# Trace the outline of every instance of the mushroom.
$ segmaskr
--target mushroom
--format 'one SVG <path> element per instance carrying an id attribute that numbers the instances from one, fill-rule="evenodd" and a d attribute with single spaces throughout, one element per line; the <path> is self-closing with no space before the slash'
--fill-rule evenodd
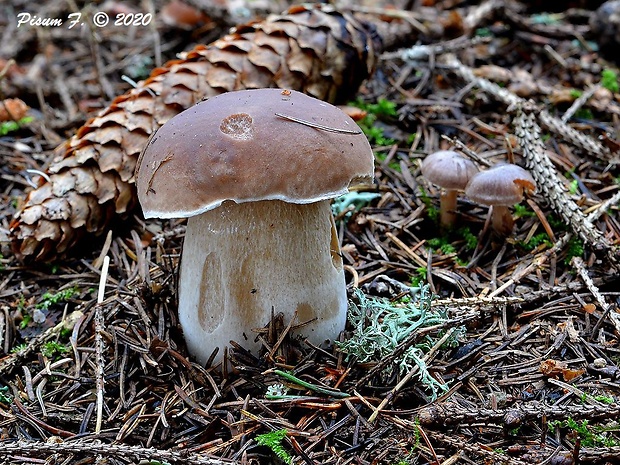
<path id="1" fill-rule="evenodd" d="M 507 236 L 513 231 L 514 221 L 508 207 L 523 201 L 524 190 L 533 193 L 536 189 L 535 181 L 528 171 L 514 164 L 500 164 L 488 170 L 480 172 L 473 176 L 466 188 L 465 193 L 472 201 L 493 207 L 491 214 L 492 228 L 501 236 Z"/>
<path id="2" fill-rule="evenodd" d="M 135 183 L 145 218 L 188 218 L 180 268 L 179 297 L 179 318 L 189 351 L 203 364 L 216 348 L 223 349 L 232 339 L 248 349 L 258 350 L 260 346 L 251 335 L 251 330 L 267 325 L 273 312 L 282 312 L 289 322 L 296 314 L 300 322 L 310 322 L 299 330 L 316 344 L 335 339 L 345 327 L 347 304 L 345 278 L 330 200 L 347 192 L 350 185 L 371 182 L 374 175 L 374 158 L 369 142 L 352 119 L 334 106 L 298 92 L 278 89 L 259 89 L 224 93 L 197 104 L 166 122 L 151 139 L 139 157 Z"/>
<path id="3" fill-rule="evenodd" d="M 470 160 L 465 158 L 455 151 L 447 150 L 442 150 L 428 155 L 423 161 L 421 165 L 421 171 L 423 175 L 427 180 L 436 185 L 443 188 L 440 195 L 440 222 L 441 226 L 448 229 L 453 227 L 456 221 L 457 197 L 458 191 L 464 190 L 471 177 L 478 172 L 476 165 Z"/>

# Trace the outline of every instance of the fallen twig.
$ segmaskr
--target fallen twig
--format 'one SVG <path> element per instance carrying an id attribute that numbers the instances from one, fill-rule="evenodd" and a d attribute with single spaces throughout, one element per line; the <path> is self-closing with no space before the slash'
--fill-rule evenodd
<path id="1" fill-rule="evenodd" d="M 99 455 L 110 457 L 124 457 L 136 460 L 156 460 L 174 463 L 204 465 L 234 465 L 239 463 L 235 461 L 205 457 L 200 455 L 174 451 L 119 444 L 108 444 L 98 440 L 56 441 L 40 442 L 42 441 L 19 440 L 12 442 L 0 442 L 0 456 L 8 456 L 16 453 L 22 456 L 36 456 L 50 454 L 75 454 L 92 456 Z"/>

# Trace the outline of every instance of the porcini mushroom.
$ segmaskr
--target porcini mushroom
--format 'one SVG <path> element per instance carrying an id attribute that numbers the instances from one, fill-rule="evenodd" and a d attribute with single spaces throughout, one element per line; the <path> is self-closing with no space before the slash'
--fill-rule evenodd
<path id="1" fill-rule="evenodd" d="M 536 190 L 535 181 L 528 171 L 514 164 L 501 164 L 484 171 L 480 172 L 473 176 L 465 190 L 465 194 L 473 201 L 485 205 L 492 206 L 491 219 L 493 229 L 501 236 L 507 236 L 513 231 L 514 221 L 508 207 L 517 204 L 523 200 L 524 191 L 532 193 Z"/>
<path id="2" fill-rule="evenodd" d="M 136 180 L 138 195 L 145 217 L 173 218 L 189 217 L 181 260 L 179 291 L 179 318 L 189 350 L 203 364 L 217 347 L 221 350 L 231 339 L 248 349 L 259 349 L 251 330 L 268 324 L 273 311 L 282 313 L 289 322 L 296 312 L 298 322 L 312 321 L 299 331 L 316 344 L 335 339 L 346 324 L 347 298 L 342 260 L 329 200 L 347 192 L 351 184 L 370 182 L 374 175 L 374 157 L 368 141 L 353 120 L 336 107 L 298 92 L 278 89 L 259 89 L 224 93 L 197 104 L 166 122 L 148 143 L 138 161 Z"/>
<path id="3" fill-rule="evenodd" d="M 465 158 L 455 151 L 447 150 L 441 150 L 428 155 L 423 161 L 421 165 L 421 171 L 424 177 L 432 183 L 442 188 L 440 196 L 440 222 L 441 226 L 448 229 L 453 227 L 456 221 L 457 199 L 458 191 L 464 190 L 472 176 L 478 172 L 476 165 L 470 160 Z"/>

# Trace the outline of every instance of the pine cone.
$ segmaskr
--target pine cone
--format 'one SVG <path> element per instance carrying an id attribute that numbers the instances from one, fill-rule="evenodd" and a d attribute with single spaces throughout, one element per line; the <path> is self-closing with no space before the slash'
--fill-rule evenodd
<path id="1" fill-rule="evenodd" d="M 56 149 L 56 157 L 48 170 L 50 180 L 29 194 L 22 211 L 17 214 L 11 225 L 14 252 L 22 259 L 49 260 L 66 251 L 87 234 L 99 234 L 105 231 L 116 215 L 126 214 L 137 206 L 133 174 L 138 155 L 151 134 L 171 117 L 201 100 L 223 92 L 249 88 L 276 87 L 300 90 L 320 99 L 335 102 L 351 97 L 363 80 L 369 76 L 373 68 L 378 44 L 376 34 L 353 18 L 330 9 L 307 6 L 291 8 L 287 14 L 237 27 L 233 32 L 207 46 L 200 46 L 152 72 L 151 76 L 136 88 L 117 98 L 108 107 L 78 130 L 77 134 Z"/>

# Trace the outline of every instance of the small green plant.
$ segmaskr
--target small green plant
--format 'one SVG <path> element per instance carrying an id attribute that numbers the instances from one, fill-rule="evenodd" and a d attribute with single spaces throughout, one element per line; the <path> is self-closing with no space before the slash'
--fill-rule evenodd
<path id="1" fill-rule="evenodd" d="M 566 230 L 566 226 L 565 222 L 558 217 L 553 214 L 549 214 L 547 217 L 547 220 L 549 224 L 553 229 L 555 231 L 564 231 Z"/>
<path id="2" fill-rule="evenodd" d="M 419 420 L 417 418 L 415 421 L 415 428 L 412 429 L 413 437 L 413 443 L 410 450 L 407 452 L 402 454 L 402 457 L 392 464 L 394 465 L 413 465 L 419 462 L 414 455 L 415 452 L 419 447 L 421 443 L 421 436 L 419 424 Z"/>
<path id="3" fill-rule="evenodd" d="M 604 69 L 601 74 L 601 85 L 605 88 L 609 90 L 614 93 L 619 93 L 619 86 L 618 75 L 616 71 L 609 69 Z"/>
<path id="4" fill-rule="evenodd" d="M 420 445 L 422 440 L 422 436 L 421 431 L 419 418 L 415 418 L 415 426 L 416 426 L 413 432 L 414 436 L 413 440 L 414 439 L 411 452 L 410 451 L 410 455 L 417 449 L 418 449 Z"/>
<path id="5" fill-rule="evenodd" d="M 445 255 L 450 255 L 458 266 L 466 266 L 467 262 L 459 257 L 456 249 L 452 243 L 448 241 L 448 237 L 442 236 L 444 237 L 432 238 L 427 241 L 429 246 Z"/>
<path id="6" fill-rule="evenodd" d="M 553 245 L 550 240 L 546 232 L 542 232 L 535 235 L 527 242 L 521 241 L 518 242 L 520 246 L 524 248 L 525 250 L 530 251 L 538 247 L 539 245 L 544 244 L 549 248 Z"/>
<path id="7" fill-rule="evenodd" d="M 397 117 L 396 104 L 386 99 L 380 99 L 375 103 L 365 103 L 360 99 L 350 103 L 368 113 L 358 124 L 371 143 L 380 146 L 384 146 L 393 145 L 396 141 L 393 139 L 385 137 L 384 129 L 375 125 L 378 117 Z"/>
<path id="8" fill-rule="evenodd" d="M 583 256 L 584 252 L 584 245 L 583 241 L 576 236 L 572 236 L 566 247 L 566 256 L 563 261 L 563 263 L 569 265 L 573 257 L 578 256 Z M 552 229 L 557 232 L 560 231 L 568 231 L 568 226 L 566 222 L 560 218 L 553 214 L 547 215 L 547 220 Z"/>
<path id="9" fill-rule="evenodd" d="M 385 137 L 384 129 L 374 125 L 375 118 L 371 118 L 372 115 L 369 114 L 362 120 L 358 123 L 360 127 L 369 140 L 371 144 L 379 146 L 387 146 L 395 144 L 395 140 L 390 138 Z"/>
<path id="10" fill-rule="evenodd" d="M 0 136 L 4 136 L 19 129 L 23 126 L 33 121 L 35 119 L 31 116 L 26 116 L 16 121 L 5 121 L 0 123 Z"/>
<path id="11" fill-rule="evenodd" d="M 428 194 L 424 188 L 421 186 L 419 187 L 420 193 L 419 197 L 425 205 L 428 217 L 434 222 L 437 222 L 439 218 L 439 209 L 434 206 L 433 201 Z"/>
<path id="12" fill-rule="evenodd" d="M 54 263 L 47 263 L 46 266 L 51 274 L 53 275 L 57 274 L 57 273 L 60 268 L 60 267 L 58 264 Z"/>
<path id="13" fill-rule="evenodd" d="M 61 302 L 65 302 L 72 298 L 74 295 L 78 293 L 78 287 L 73 287 L 58 292 L 54 294 L 47 292 L 42 295 L 42 300 L 40 303 L 36 304 L 36 308 L 43 310 L 44 309 L 48 309 L 51 305 L 56 304 Z"/>
<path id="14" fill-rule="evenodd" d="M 69 352 L 69 348 L 64 345 L 54 341 L 48 341 L 42 345 L 41 349 L 41 353 L 46 357 L 50 359 L 63 354 Z"/>
<path id="15" fill-rule="evenodd" d="M 22 319 L 19 325 L 20 330 L 21 329 L 25 329 L 33 320 L 33 316 L 29 313 L 23 313 L 22 315 Z"/>
<path id="16" fill-rule="evenodd" d="M 465 249 L 469 251 L 475 250 L 478 244 L 478 238 L 473 234 L 468 226 L 465 226 L 458 229 L 457 232 L 458 235 L 462 236 L 465 241 Z"/>
<path id="17" fill-rule="evenodd" d="M 34 305 L 34 312 L 30 306 L 32 304 L 27 304 L 25 298 L 22 294 L 17 303 L 17 308 L 21 313 L 22 319 L 19 325 L 20 329 L 26 328 L 35 318 L 35 314 L 48 310 L 52 305 L 67 301 L 79 292 L 77 287 L 73 287 L 57 292 L 58 293 L 45 292 L 41 297 L 41 301 Z"/>
<path id="18" fill-rule="evenodd" d="M 574 88 L 570 90 L 570 96 L 576 99 L 582 96 L 583 92 L 581 90 L 575 89 Z"/>
<path id="19" fill-rule="evenodd" d="M 578 193 L 579 189 L 579 182 L 576 178 L 569 183 L 569 185 L 568 189 L 570 194 L 574 195 Z"/>
<path id="20" fill-rule="evenodd" d="M 447 255 L 456 255 L 456 249 L 453 245 L 446 241 L 438 238 L 433 239 L 429 239 L 428 244 L 433 247 L 441 251 L 442 254 Z"/>
<path id="21" fill-rule="evenodd" d="M 620 443 L 616 438 L 609 433 L 613 431 L 618 431 L 618 425 L 608 426 L 590 426 L 588 420 L 583 420 L 580 422 L 570 417 L 564 421 L 558 420 L 548 422 L 549 431 L 554 432 L 558 428 L 567 428 L 573 431 L 575 435 L 579 436 L 582 447 L 617 447 Z"/>
<path id="22" fill-rule="evenodd" d="M 612 397 L 603 395 L 596 395 L 598 396 L 594 396 L 594 399 L 598 401 L 609 405 L 614 403 L 615 401 L 616 400 Z"/>
<path id="23" fill-rule="evenodd" d="M 573 257 L 582 257 L 584 254 L 584 246 L 582 241 L 578 237 L 574 236 L 569 240 L 566 248 L 567 250 L 567 254 L 563 262 L 568 265 L 571 261 Z"/>
<path id="24" fill-rule="evenodd" d="M 22 293 L 18 300 L 16 305 L 19 312 L 22 316 L 22 319 L 19 324 L 19 329 L 25 329 L 32 320 L 32 316 L 28 310 L 25 297 Z"/>
<path id="25" fill-rule="evenodd" d="M 283 447 L 282 443 L 287 434 L 287 429 L 281 429 L 258 435 L 255 439 L 257 444 L 268 447 L 280 460 L 287 464 L 292 464 L 292 457 Z"/>
<path id="26" fill-rule="evenodd" d="M 368 103 L 364 102 L 361 98 L 359 98 L 350 104 L 365 111 L 370 114 L 378 116 L 397 117 L 396 103 L 383 98 L 378 99 L 376 103 Z"/>
<path id="27" fill-rule="evenodd" d="M 514 208 L 515 215 L 519 218 L 531 217 L 535 216 L 535 213 L 531 210 L 525 206 L 520 204 L 516 204 Z"/>
<path id="28" fill-rule="evenodd" d="M 575 113 L 575 117 L 584 120 L 590 121 L 594 119 L 594 116 L 591 110 L 587 108 L 581 108 Z"/>
<path id="29" fill-rule="evenodd" d="M 389 162 L 387 166 L 393 170 L 397 172 L 401 172 L 401 167 L 399 161 L 394 158 L 389 161 Z M 386 160 L 387 156 L 388 155 L 384 152 L 375 152 L 375 156 L 376 160 L 380 163 L 382 163 Z M 388 145 L 390 144 L 385 144 Z"/>
<path id="30" fill-rule="evenodd" d="M 15 346 L 11 349 L 11 353 L 16 354 L 25 350 L 28 346 L 26 343 L 22 343 Z"/>
<path id="31" fill-rule="evenodd" d="M 415 288 L 419 287 L 426 282 L 427 276 L 427 271 L 428 273 L 427 267 L 418 267 L 415 271 L 415 275 L 414 273 L 411 277 L 410 275 L 410 281 L 411 287 L 415 287 Z"/>

